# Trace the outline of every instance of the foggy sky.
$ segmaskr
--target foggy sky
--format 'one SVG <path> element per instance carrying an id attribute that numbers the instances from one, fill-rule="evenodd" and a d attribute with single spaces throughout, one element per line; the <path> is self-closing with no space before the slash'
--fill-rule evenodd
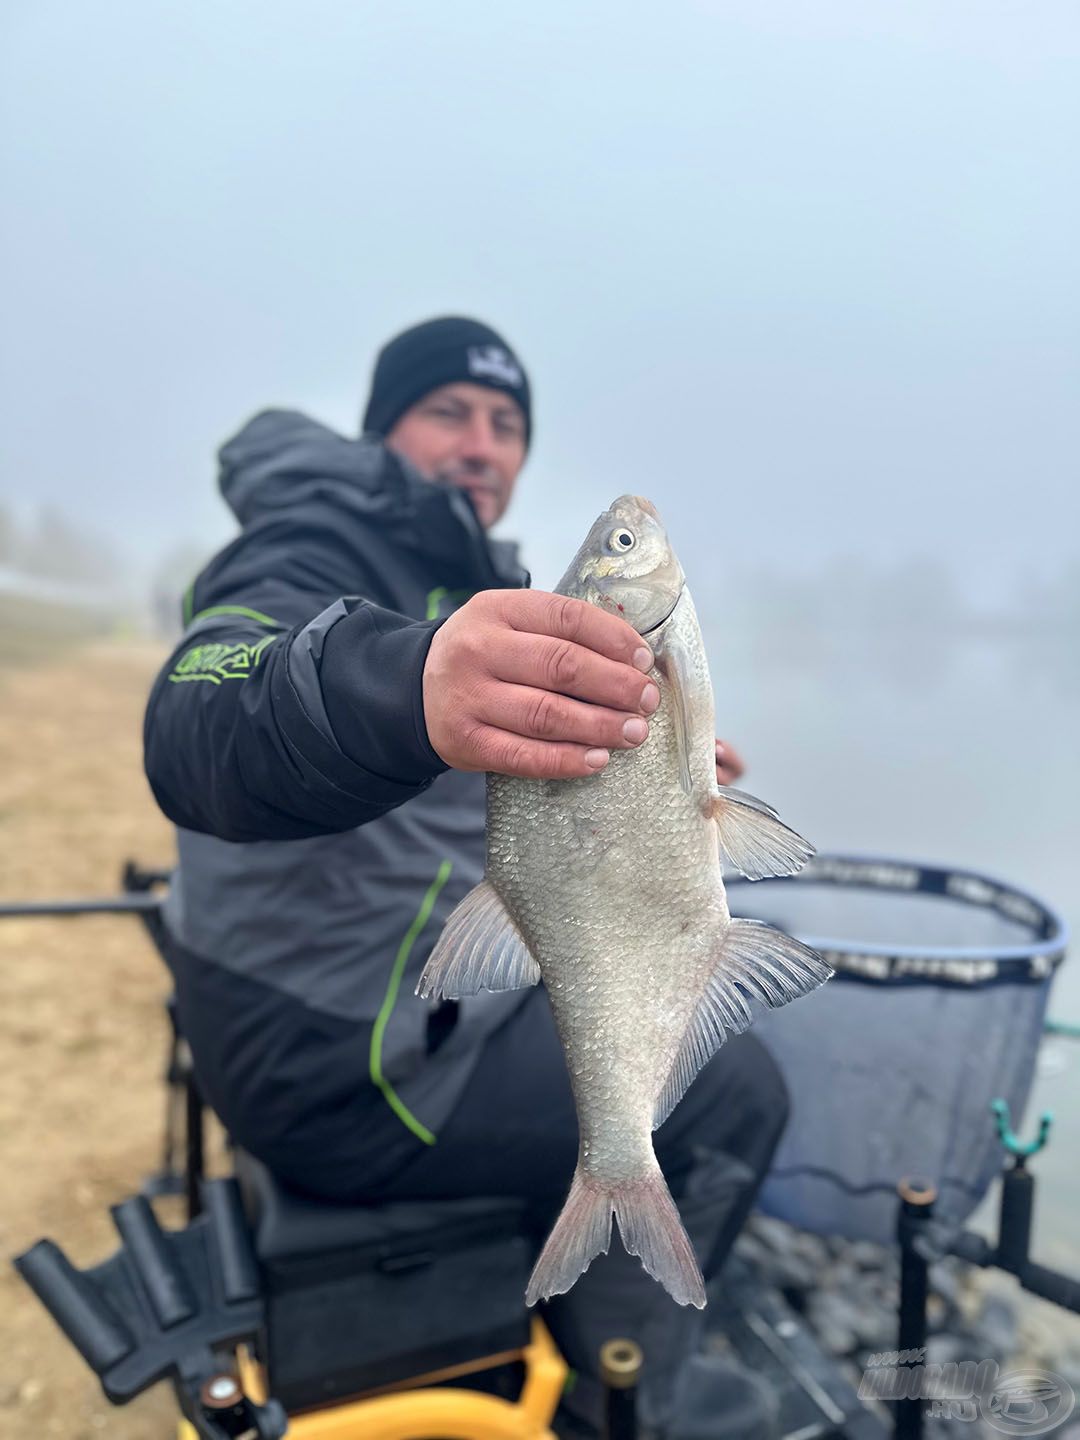
<path id="1" fill-rule="evenodd" d="M 649 494 L 662 508 L 689 577 L 763 565 L 808 572 L 829 556 L 858 555 L 872 566 L 923 553 L 944 558 L 971 595 L 997 604 L 1019 575 L 1056 567 L 1079 550 L 1076 491 L 1080 381 L 1080 14 L 1071 0 L 949 0 L 628 4 L 360 3 L 22 3 L 0 20 L 2 374 L 0 495 L 23 508 L 47 500 L 143 558 L 190 539 L 211 549 L 232 530 L 214 489 L 214 448 L 257 408 L 282 403 L 354 431 L 375 347 L 397 328 L 435 313 L 472 312 L 502 328 L 532 370 L 538 438 L 506 529 L 525 538 L 537 583 L 553 583 L 597 511 L 623 490 Z"/>

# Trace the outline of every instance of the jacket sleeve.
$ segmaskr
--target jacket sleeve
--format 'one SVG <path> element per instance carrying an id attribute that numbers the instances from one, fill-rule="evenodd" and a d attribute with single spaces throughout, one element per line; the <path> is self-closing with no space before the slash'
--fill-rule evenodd
<path id="1" fill-rule="evenodd" d="M 187 631 L 153 684 L 144 725 L 146 774 L 163 812 L 179 826 L 235 841 L 294 839 L 355 828 L 422 792 L 446 767 L 428 743 L 422 705 L 422 673 L 437 622 L 418 622 L 358 596 L 328 597 L 325 553 L 341 540 L 314 523 L 299 529 L 283 517 L 243 534 L 215 559 L 196 583 Z M 351 568 L 363 584 L 362 568 Z"/>

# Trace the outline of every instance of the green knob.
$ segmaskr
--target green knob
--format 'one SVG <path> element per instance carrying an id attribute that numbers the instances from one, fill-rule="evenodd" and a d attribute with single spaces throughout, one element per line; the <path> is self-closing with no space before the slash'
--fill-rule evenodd
<path id="1" fill-rule="evenodd" d="M 1038 1134 L 1035 1139 L 1029 1142 L 1022 1142 L 1012 1129 L 1008 1103 L 1002 1098 L 997 1098 L 991 1101 L 991 1109 L 994 1115 L 999 1139 L 1007 1151 L 1018 1158 L 1027 1158 L 1037 1153 L 1046 1145 L 1053 1118 L 1051 1111 L 1044 1112 L 1040 1118 Z"/>

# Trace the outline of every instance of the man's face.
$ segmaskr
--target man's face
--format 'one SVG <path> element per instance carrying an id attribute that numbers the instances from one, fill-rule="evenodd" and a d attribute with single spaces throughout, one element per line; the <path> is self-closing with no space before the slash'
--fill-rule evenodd
<path id="1" fill-rule="evenodd" d="M 526 454 L 524 413 L 511 397 L 491 388 L 460 381 L 432 391 L 402 415 L 386 437 L 386 445 L 414 465 L 428 479 L 454 485 L 468 492 L 482 527 L 489 528 L 505 513 Z"/>

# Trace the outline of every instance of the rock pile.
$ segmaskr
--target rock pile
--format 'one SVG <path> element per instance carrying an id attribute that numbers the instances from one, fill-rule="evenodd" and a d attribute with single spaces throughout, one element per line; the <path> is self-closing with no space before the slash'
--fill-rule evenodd
<path id="1" fill-rule="evenodd" d="M 856 1388 L 873 1359 L 897 1347 L 899 1249 L 811 1234 L 769 1217 L 753 1215 L 738 1240 L 734 1251 L 764 1285 L 776 1286 L 804 1319 Z M 1038 1369 L 1062 1378 L 1077 1395 L 1077 1409 L 1064 1426 L 1043 1433 L 1080 1440 L 1080 1319 L 1025 1294 L 1012 1276 L 978 1269 L 950 1257 L 931 1267 L 927 1364 L 995 1360 L 1003 1371 Z M 944 1418 L 927 1421 L 926 1440 L 994 1440 L 1003 1432 L 984 1428 L 983 1422 Z"/>

